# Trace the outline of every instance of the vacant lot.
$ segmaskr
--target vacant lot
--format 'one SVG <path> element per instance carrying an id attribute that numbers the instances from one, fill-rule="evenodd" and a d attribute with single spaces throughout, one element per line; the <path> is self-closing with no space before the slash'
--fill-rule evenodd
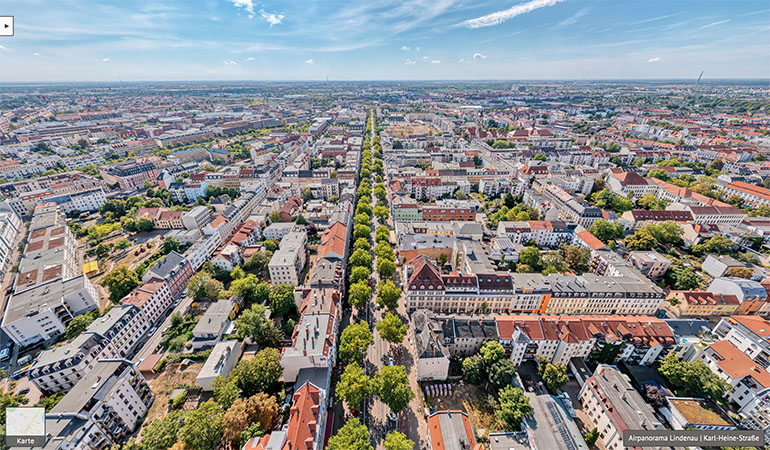
<path id="1" fill-rule="evenodd" d="M 494 396 L 489 389 L 483 385 L 477 386 L 467 384 L 461 385 L 456 382 L 447 382 L 443 383 L 423 383 L 422 386 L 426 401 L 430 408 L 431 412 L 442 410 L 460 410 L 467 413 L 475 429 L 482 429 L 487 432 L 502 431 L 503 425 L 495 415 Z M 428 397 L 425 393 L 425 387 L 429 384 L 452 384 L 452 396 L 440 396 Z"/>
<path id="2" fill-rule="evenodd" d="M 145 422 L 147 424 L 166 415 L 169 408 L 169 394 L 175 389 L 181 387 L 193 387 L 197 386 L 196 378 L 204 364 L 202 363 L 194 363 L 182 369 L 180 364 L 174 364 L 167 366 L 162 373 L 147 376 L 148 382 L 155 396 L 155 400 L 148 413 Z"/>

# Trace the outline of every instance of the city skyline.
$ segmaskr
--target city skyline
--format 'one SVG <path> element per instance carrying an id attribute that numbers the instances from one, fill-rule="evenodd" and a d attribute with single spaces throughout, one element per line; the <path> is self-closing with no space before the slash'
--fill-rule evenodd
<path id="1" fill-rule="evenodd" d="M 765 1 L 697 2 L 698 10 L 693 12 L 694 2 L 621 2 L 558 0 L 533 0 L 466 4 L 451 0 L 402 2 L 391 8 L 388 2 L 369 2 L 293 4 L 247 0 L 215 0 L 203 2 L 130 2 L 121 6 L 87 2 L 5 1 L 0 14 L 15 16 L 15 37 L 0 39 L 0 78 L 6 82 L 73 81 L 275 80 L 445 80 L 484 79 L 695 79 L 702 70 L 705 78 L 770 78 L 770 12 Z"/>

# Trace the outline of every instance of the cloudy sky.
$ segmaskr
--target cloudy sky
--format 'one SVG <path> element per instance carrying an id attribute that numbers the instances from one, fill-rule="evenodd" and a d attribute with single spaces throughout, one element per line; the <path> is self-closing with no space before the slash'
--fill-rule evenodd
<path id="1" fill-rule="evenodd" d="M 706 78 L 770 78 L 770 5 L 767 0 L 389 0 L 327 1 L 189 0 L 2 0 L 0 15 L 15 15 L 15 37 L 0 37 L 0 81 L 236 80 L 491 79 L 696 78 L 702 69 Z"/>

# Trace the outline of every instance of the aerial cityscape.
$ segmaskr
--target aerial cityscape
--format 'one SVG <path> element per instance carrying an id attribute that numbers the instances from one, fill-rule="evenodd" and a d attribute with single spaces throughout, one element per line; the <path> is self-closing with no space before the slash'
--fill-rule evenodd
<path id="1" fill-rule="evenodd" d="M 235 0 L 102 5 L 91 2 L 9 1 L 0 6 L 0 16 L 15 17 L 0 40 L 0 430 L 0 448 L 147 450 L 609 450 L 653 448 L 763 448 L 770 443 L 770 9 L 767 2 L 651 2 L 657 9 L 624 2 L 529 0 L 466 5 L 451 1 L 298 5 Z M 734 441 L 669 441 L 685 432 L 698 431 L 698 440 L 733 431 Z M 634 433 L 669 437 L 668 441 L 638 441 Z"/>

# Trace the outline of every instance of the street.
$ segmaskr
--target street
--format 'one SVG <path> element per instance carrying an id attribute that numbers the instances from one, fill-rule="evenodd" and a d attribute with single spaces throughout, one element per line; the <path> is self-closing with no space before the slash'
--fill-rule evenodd
<path id="1" fill-rule="evenodd" d="M 153 334 L 141 348 L 137 351 L 132 360 L 137 365 L 148 356 L 154 353 L 160 344 L 163 336 L 163 330 L 166 330 L 171 324 L 171 315 L 176 312 L 183 314 L 189 308 L 193 301 L 193 297 L 184 297 L 180 302 L 165 318 Z M 184 291 L 178 295 L 182 296 Z"/>

